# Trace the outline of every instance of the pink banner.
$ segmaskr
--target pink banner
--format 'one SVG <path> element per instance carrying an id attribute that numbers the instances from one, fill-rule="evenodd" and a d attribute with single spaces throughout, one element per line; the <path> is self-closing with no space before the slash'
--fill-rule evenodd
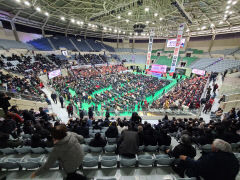
<path id="1" fill-rule="evenodd" d="M 204 70 L 192 69 L 192 73 L 204 76 L 205 75 L 205 71 Z"/>
<path id="2" fill-rule="evenodd" d="M 166 73 L 167 69 L 167 66 L 165 65 L 152 64 L 151 72 L 164 73 Z"/>

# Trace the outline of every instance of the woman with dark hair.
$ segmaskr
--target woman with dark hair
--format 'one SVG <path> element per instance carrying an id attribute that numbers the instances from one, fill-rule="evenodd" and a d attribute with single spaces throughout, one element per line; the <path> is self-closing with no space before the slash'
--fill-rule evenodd
<path id="1" fill-rule="evenodd" d="M 89 146 L 96 147 L 105 147 L 107 143 L 105 139 L 102 138 L 100 133 L 96 133 L 95 136 L 96 137 L 92 140 L 91 141 L 89 144 Z"/>
<path id="2" fill-rule="evenodd" d="M 105 133 L 106 137 L 109 138 L 117 138 L 118 136 L 118 129 L 116 125 L 116 122 L 112 122 L 110 126 Z"/>
<path id="3" fill-rule="evenodd" d="M 132 115 L 131 119 L 130 117 L 130 122 L 135 123 L 133 124 L 138 124 L 142 122 L 142 118 L 139 116 L 137 112 L 133 112 Z"/>

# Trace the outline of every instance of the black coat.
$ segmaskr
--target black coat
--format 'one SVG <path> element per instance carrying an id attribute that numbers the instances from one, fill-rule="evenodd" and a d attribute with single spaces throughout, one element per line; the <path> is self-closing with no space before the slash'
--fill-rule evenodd
<path id="1" fill-rule="evenodd" d="M 190 157 L 190 158 L 194 158 L 196 156 L 196 152 L 195 148 L 190 145 L 178 144 L 180 145 L 177 145 L 171 152 L 170 150 L 170 154 L 169 152 L 170 156 L 177 158 L 179 158 L 180 155 L 184 155 Z"/>
<path id="2" fill-rule="evenodd" d="M 159 146 L 165 145 L 166 146 L 170 146 L 171 144 L 171 137 L 170 136 L 166 134 L 161 133 L 157 135 L 157 141 Z"/>
<path id="3" fill-rule="evenodd" d="M 109 138 L 117 138 L 118 136 L 118 130 L 116 126 L 110 126 L 105 133 L 106 137 Z"/>
<path id="4" fill-rule="evenodd" d="M 239 164 L 238 160 L 233 153 L 221 152 L 212 152 L 210 153 L 204 154 L 201 158 L 196 161 L 192 160 L 193 159 L 188 158 L 183 162 L 185 166 L 186 168 L 187 166 L 187 172 L 186 174 L 191 177 L 196 177 L 200 176 L 205 180 L 235 180 L 239 170 Z"/>
<path id="5" fill-rule="evenodd" d="M 9 99 L 10 101 L 11 97 L 1 97 L 0 100 L 0 108 L 6 109 L 7 108 L 11 106 L 9 102 Z"/>
<path id="6" fill-rule="evenodd" d="M 89 128 L 87 127 L 83 127 L 79 126 L 75 128 L 74 131 L 76 133 L 83 136 L 84 138 L 88 138 L 89 136 Z"/>
<path id="7" fill-rule="evenodd" d="M 96 147 L 102 147 L 106 146 L 106 142 L 107 144 L 106 140 L 105 140 L 102 138 L 97 139 L 93 138 L 95 139 L 91 140 L 91 143 L 90 141 L 89 146 Z"/>

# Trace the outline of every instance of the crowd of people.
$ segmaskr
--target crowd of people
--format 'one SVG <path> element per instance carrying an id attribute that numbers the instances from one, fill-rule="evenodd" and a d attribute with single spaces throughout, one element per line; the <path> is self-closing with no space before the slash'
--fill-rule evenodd
<path id="1" fill-rule="evenodd" d="M 207 81 L 207 77 L 203 76 L 199 76 L 201 77 L 195 77 L 188 79 L 187 79 L 176 85 L 174 89 L 167 93 L 162 97 L 153 102 L 151 106 L 152 109 L 170 109 L 174 110 L 179 109 L 181 110 L 186 109 L 196 109 L 200 108 L 201 98 L 203 92 Z"/>

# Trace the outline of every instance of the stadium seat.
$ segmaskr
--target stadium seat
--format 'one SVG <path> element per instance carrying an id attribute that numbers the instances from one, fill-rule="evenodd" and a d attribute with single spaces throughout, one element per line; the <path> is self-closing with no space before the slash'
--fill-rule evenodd
<path id="1" fill-rule="evenodd" d="M 41 147 L 36 147 L 38 148 L 31 148 L 32 153 L 36 154 L 40 154 L 45 153 L 45 149 Z"/>
<path id="2" fill-rule="evenodd" d="M 84 140 L 86 144 L 89 144 L 93 138 L 85 138 Z"/>
<path id="3" fill-rule="evenodd" d="M 140 146 L 139 145 L 138 151 L 140 152 L 144 151 L 145 147 L 144 145 Z"/>
<path id="4" fill-rule="evenodd" d="M 89 146 L 89 148 L 90 152 L 95 153 L 101 153 L 103 149 L 102 147 L 93 147 Z"/>
<path id="5" fill-rule="evenodd" d="M 105 152 L 115 152 L 116 148 L 116 145 L 106 145 L 104 148 Z"/>
<path id="6" fill-rule="evenodd" d="M 137 155 L 138 162 L 140 166 L 153 166 L 154 162 L 154 160 L 153 156 L 149 155 L 139 155 L 138 157 Z"/>
<path id="7" fill-rule="evenodd" d="M 117 138 L 107 138 L 107 142 L 110 144 L 118 143 L 117 142 Z"/>
<path id="8" fill-rule="evenodd" d="M 1 161 L 0 162 L 0 168 L 7 169 L 7 170 L 12 169 L 18 169 L 20 168 L 20 164 L 19 164 L 22 159 L 23 158 L 7 158 Z"/>
<path id="9" fill-rule="evenodd" d="M 15 153 L 15 149 L 11 148 L 3 148 L 5 149 L 0 149 L 0 153 L 1 151 L 4 155 L 13 154 Z"/>
<path id="10" fill-rule="evenodd" d="M 85 153 L 89 152 L 89 147 L 90 146 L 86 145 L 83 144 L 82 146 Z"/>
<path id="11" fill-rule="evenodd" d="M 155 159 L 156 165 L 165 166 L 170 166 L 172 163 L 174 159 L 175 158 L 170 158 L 168 155 L 164 154 L 158 154 L 160 155 L 155 155 Z"/>
<path id="12" fill-rule="evenodd" d="M 15 150 L 16 150 L 18 154 L 24 154 L 32 152 L 31 151 L 31 147 L 27 146 L 22 146 L 24 147 L 15 148 Z"/>
<path id="13" fill-rule="evenodd" d="M 200 148 L 202 151 L 203 152 L 207 153 L 212 151 L 212 149 L 211 144 L 207 144 L 200 147 Z"/>
<path id="14" fill-rule="evenodd" d="M 25 168 L 26 170 L 29 169 L 35 169 L 39 167 L 41 162 L 41 159 L 44 157 L 39 157 L 35 158 L 24 158 L 19 162 L 22 168 Z"/>
<path id="15" fill-rule="evenodd" d="M 158 150 L 158 146 L 157 145 L 155 146 L 147 145 L 149 146 L 145 146 L 144 150 L 145 148 L 145 151 L 150 152 L 156 152 Z"/>
<path id="16" fill-rule="evenodd" d="M 129 158 L 121 156 L 120 159 L 120 165 L 124 167 L 130 167 L 135 166 L 137 161 L 136 158 Z"/>
<path id="17" fill-rule="evenodd" d="M 98 156 L 94 157 L 90 157 L 86 156 L 83 158 L 83 164 L 82 162 L 83 167 L 90 167 L 90 168 L 94 167 L 98 167 L 99 157 Z"/>
<path id="18" fill-rule="evenodd" d="M 45 147 L 45 149 L 48 153 L 52 152 L 53 148 L 52 146 L 51 148 Z"/>
<path id="19" fill-rule="evenodd" d="M 101 166 L 108 167 L 112 167 L 117 166 L 117 160 L 118 160 L 117 156 L 102 156 L 101 159 Z"/>
<path id="20" fill-rule="evenodd" d="M 31 135 L 29 134 L 23 134 L 22 137 L 24 139 L 30 139 L 31 137 Z"/>

